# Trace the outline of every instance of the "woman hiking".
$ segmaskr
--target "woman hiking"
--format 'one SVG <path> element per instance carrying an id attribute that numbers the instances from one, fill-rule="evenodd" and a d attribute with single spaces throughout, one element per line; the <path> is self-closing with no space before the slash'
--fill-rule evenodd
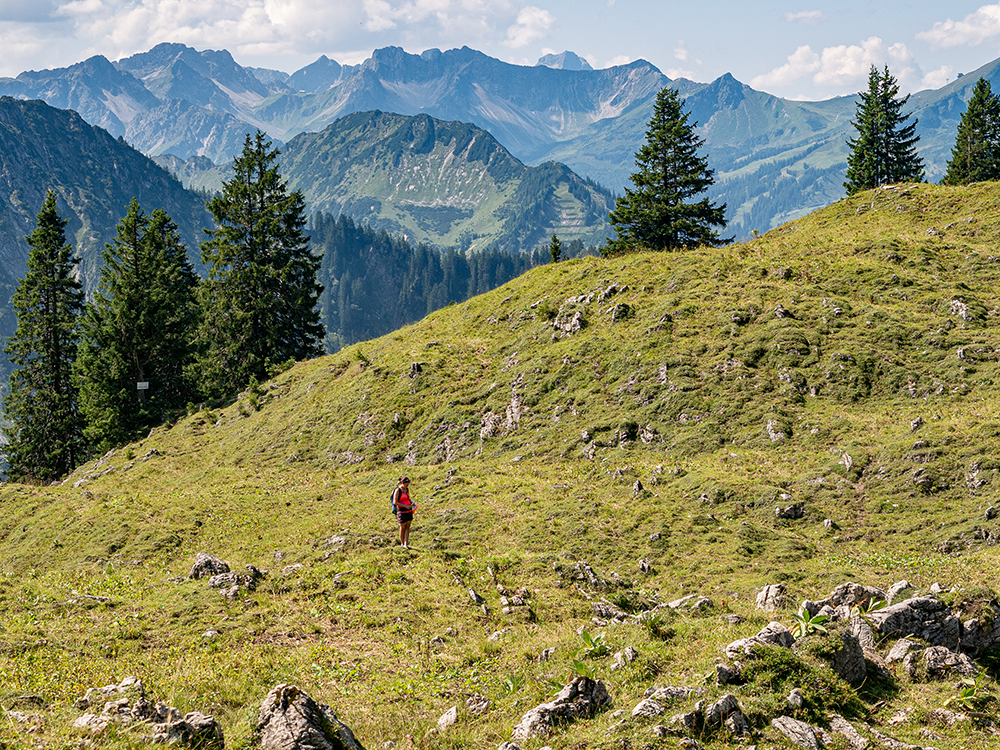
<path id="1" fill-rule="evenodd" d="M 400 479 L 397 487 L 393 493 L 393 501 L 399 523 L 399 542 L 403 549 L 409 549 L 409 537 L 413 514 L 416 504 L 411 499 L 409 492 L 410 479 L 405 476 Z"/>

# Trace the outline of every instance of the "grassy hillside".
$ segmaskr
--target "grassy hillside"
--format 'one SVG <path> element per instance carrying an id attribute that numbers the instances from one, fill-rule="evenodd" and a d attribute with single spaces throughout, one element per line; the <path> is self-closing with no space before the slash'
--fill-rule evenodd
<path id="1" fill-rule="evenodd" d="M 88 688 L 139 676 L 156 699 L 221 718 L 229 747 L 246 747 L 261 699 L 277 682 L 292 681 L 335 709 L 367 748 L 412 741 L 414 747 L 497 747 L 526 710 L 551 697 L 578 658 L 608 684 L 614 708 L 524 747 L 677 746 L 677 739 L 657 740 L 650 728 L 694 703 L 682 701 L 658 721 L 627 718 L 651 685 L 705 687 L 711 701 L 728 690 L 714 685 L 714 667 L 725 645 L 777 619 L 789 626 L 800 599 L 820 600 L 842 582 L 997 589 L 996 523 L 985 511 L 998 503 L 998 258 L 1000 187 L 946 188 L 921 185 L 862 193 L 746 244 L 691 252 L 569 261 L 537 269 L 493 292 L 442 310 L 394 334 L 295 367 L 226 408 L 202 411 L 81 469 L 57 487 L 2 487 L 0 675 L 5 710 L 42 698 L 45 729 L 27 740 L 12 721 L 0 722 L 0 744 L 69 746 L 74 701 Z M 939 739 L 926 740 L 929 713 L 955 694 L 954 680 L 912 683 L 899 674 L 865 683 L 849 705 L 837 703 L 845 685 L 825 676 L 810 688 L 807 718 L 836 708 L 908 743 L 984 749 L 994 740 L 971 722 L 932 729 Z M 259 587 L 231 601 L 186 575 L 198 550 L 269 571 Z M 633 612 L 689 594 L 705 595 L 714 605 L 702 613 L 663 612 L 649 624 L 593 625 L 593 602 L 603 598 Z M 788 687 L 735 689 L 763 747 L 787 746 L 765 720 Z M 419 505 L 409 552 L 395 546 L 387 493 L 406 472 Z M 490 698 L 491 710 L 439 735 L 429 732 L 440 715 L 474 692 Z M 612 671 L 610 655 L 580 654 L 584 626 L 613 652 L 633 645 L 639 659 Z M 759 588 L 779 581 L 789 589 L 790 609 L 771 614 L 754 609 Z M 997 660 L 985 654 L 981 710 L 997 713 Z M 528 605 L 503 613 L 498 587 L 527 590 Z M 583 560 L 609 585 L 606 590 L 575 579 L 574 567 Z M 803 503 L 803 519 L 778 519 L 774 507 Z M 730 746 L 721 734 L 699 738 L 706 748 Z M 141 746 L 124 733 L 106 747 Z M 902 723 L 888 720 L 904 708 L 913 710 Z"/>

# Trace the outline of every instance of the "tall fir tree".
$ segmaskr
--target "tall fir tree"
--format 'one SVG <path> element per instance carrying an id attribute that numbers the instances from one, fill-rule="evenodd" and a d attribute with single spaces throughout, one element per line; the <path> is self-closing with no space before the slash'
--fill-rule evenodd
<path id="1" fill-rule="evenodd" d="M 173 221 L 159 208 L 148 217 L 133 198 L 112 242 L 106 245 L 98 288 L 82 319 L 82 339 L 77 363 L 81 408 L 86 418 L 85 436 L 99 452 L 135 439 L 153 426 L 162 422 L 170 410 L 182 407 L 195 395 L 190 370 L 194 361 L 198 314 L 196 295 L 198 279 Z M 138 384 L 143 383 L 149 387 L 139 391 Z"/>
<path id="2" fill-rule="evenodd" d="M 901 113 L 910 96 L 898 98 L 899 86 L 886 65 L 882 74 L 873 64 L 870 69 L 868 91 L 859 93 L 860 100 L 856 105 L 856 117 L 852 123 L 858 135 L 848 140 L 849 152 L 845 186 L 848 195 L 884 185 L 905 182 L 918 182 L 923 180 L 923 162 L 915 150 L 919 139 L 914 132 L 918 121 L 907 122 L 911 115 Z"/>
<path id="3" fill-rule="evenodd" d="M 10 377 L 10 391 L 4 402 L 6 416 L 14 423 L 7 448 L 8 474 L 12 479 L 45 482 L 63 476 L 74 468 L 83 455 L 82 421 L 72 371 L 77 349 L 78 319 L 83 306 L 83 293 L 73 274 L 78 259 L 74 257 L 65 237 L 66 222 L 58 215 L 55 192 L 48 191 L 37 217 L 36 227 L 26 239 L 29 246 L 26 275 L 19 283 L 11 301 L 19 323 L 4 349 L 15 368 Z"/>
<path id="4" fill-rule="evenodd" d="M 672 250 L 695 245 L 716 245 L 722 242 L 716 229 L 725 226 L 725 204 L 717 206 L 707 198 L 694 202 L 693 198 L 702 193 L 714 183 L 714 171 L 709 169 L 707 159 L 697 153 L 704 143 L 695 133 L 696 123 L 688 122 L 689 114 L 682 111 L 683 103 L 676 91 L 665 87 L 658 93 L 644 143 L 636 154 L 637 172 L 630 177 L 633 187 L 626 187 L 624 196 L 618 199 L 609 219 L 618 236 L 608 244 L 604 254 L 613 254 L 633 249 Z"/>
<path id="5" fill-rule="evenodd" d="M 202 244 L 202 258 L 209 270 L 202 296 L 204 314 L 202 337 L 207 351 L 202 363 L 203 383 L 208 394 L 230 398 L 254 379 L 265 380 L 274 365 L 319 355 L 324 334 L 316 306 L 321 289 L 316 279 L 320 261 L 310 253 L 309 239 L 305 234 L 304 199 L 300 190 L 290 193 L 276 166 L 279 153 L 259 130 L 253 138 L 248 134 L 241 154 L 233 160 L 233 178 L 224 182 L 222 193 L 207 203 L 219 227 L 209 232 L 210 238 Z"/>
<path id="6" fill-rule="evenodd" d="M 942 182 L 949 185 L 962 185 L 976 182 L 1000 180 L 1000 99 L 992 91 L 990 83 L 981 77 L 975 85 L 972 96 L 958 126 L 955 145 Z"/>

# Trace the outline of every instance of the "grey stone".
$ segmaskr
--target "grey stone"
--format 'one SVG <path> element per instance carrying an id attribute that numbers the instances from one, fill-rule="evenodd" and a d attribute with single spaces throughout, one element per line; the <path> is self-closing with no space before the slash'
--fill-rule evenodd
<path id="1" fill-rule="evenodd" d="M 867 675 L 864 651 L 857 636 L 849 630 L 839 630 L 841 647 L 833 653 L 830 659 L 831 666 L 838 675 L 851 685 L 859 685 Z M 833 635 L 839 631 L 832 631 L 829 635 Z"/>
<path id="2" fill-rule="evenodd" d="M 782 507 L 776 505 L 775 512 L 775 516 L 780 519 L 796 520 L 805 516 L 805 509 L 803 504 L 798 503 Z M 779 433 L 783 436 L 784 436 L 784 433 Z"/>
<path id="3" fill-rule="evenodd" d="M 866 616 L 869 623 L 883 636 L 914 636 L 932 645 L 944 646 L 951 650 L 958 650 L 961 622 L 952 615 L 945 604 L 933 597 L 915 597 L 879 610 L 875 610 Z"/>
<path id="4" fill-rule="evenodd" d="M 866 586 L 852 582 L 848 582 L 836 587 L 826 602 L 835 607 L 846 605 L 848 607 L 880 600 L 885 601 L 887 597 L 886 592 L 879 588 Z"/>
<path id="5" fill-rule="evenodd" d="M 610 667 L 611 670 L 616 670 L 627 664 L 634 662 L 638 657 L 638 652 L 633 647 L 629 646 L 624 649 L 615 653 L 613 656 L 614 663 Z"/>
<path id="6" fill-rule="evenodd" d="M 927 672 L 930 677 L 940 676 L 953 672 L 965 676 L 975 676 L 978 670 L 974 662 L 966 654 L 953 652 L 942 646 L 933 646 L 924 650 L 921 657 Z"/>
<path id="7" fill-rule="evenodd" d="M 1000 644 L 1000 608 L 995 603 L 991 602 L 985 606 L 988 610 L 985 615 L 969 619 L 964 622 L 962 627 L 961 646 L 963 650 L 973 652 L 986 651 L 994 648 Z"/>
<path id="8" fill-rule="evenodd" d="M 465 702 L 466 710 L 470 713 L 477 716 L 481 715 L 487 712 L 491 706 L 491 702 L 483 695 L 477 693 L 468 697 Z"/>
<path id="9" fill-rule="evenodd" d="M 745 730 L 745 721 L 737 698 L 731 693 L 727 693 L 705 710 L 704 717 L 705 725 L 710 728 L 726 725 L 732 717 L 736 717 L 732 723 L 733 728 L 730 732 L 741 736 Z"/>
<path id="10" fill-rule="evenodd" d="M 255 739 L 263 750 L 363 750 L 363 746 L 358 742 L 349 728 L 339 720 L 329 706 L 318 703 L 298 687 L 288 684 L 279 684 L 268 693 L 261 706 L 253 733 Z"/>
<path id="11" fill-rule="evenodd" d="M 803 694 L 799 688 L 794 688 L 789 694 L 786 700 L 786 705 L 789 711 L 793 712 L 802 709 L 805 703 L 805 699 Z"/>
<path id="12" fill-rule="evenodd" d="M 204 552 L 200 552 L 196 554 L 195 560 L 188 577 L 192 579 L 197 579 L 210 577 L 230 572 L 230 568 L 228 564 L 218 558 Z"/>
<path id="13" fill-rule="evenodd" d="M 704 693 L 704 689 L 700 688 L 665 686 L 651 687 L 644 692 L 644 698 L 651 698 L 662 703 L 668 703 L 676 700 L 689 698 L 695 695 L 700 695 Z"/>
<path id="14" fill-rule="evenodd" d="M 848 721 L 838 714 L 834 714 L 829 717 L 830 730 L 834 733 L 838 734 L 846 738 L 852 750 L 865 750 L 870 743 L 869 740 L 859 733 Z"/>
<path id="15" fill-rule="evenodd" d="M 920 644 L 907 638 L 901 638 L 895 642 L 886 657 L 886 662 L 892 663 L 893 662 L 902 661 L 910 652 L 921 648 Z"/>
<path id="16" fill-rule="evenodd" d="M 779 716 L 771 720 L 771 726 L 781 733 L 794 744 L 809 750 L 818 750 L 823 746 L 832 742 L 832 737 L 823 730 L 819 728 L 787 716 Z"/>
<path id="17" fill-rule="evenodd" d="M 222 727 L 214 717 L 198 712 L 190 712 L 181 719 L 170 722 L 152 724 L 150 740 L 155 743 L 172 744 L 179 744 L 200 750 L 223 750 L 225 745 Z"/>
<path id="18" fill-rule="evenodd" d="M 741 673 L 737 668 L 729 666 L 725 664 L 720 663 L 716 665 L 716 681 L 718 685 L 728 685 L 739 684 L 743 681 Z"/>
<path id="19" fill-rule="evenodd" d="M 523 741 L 533 737 L 547 736 L 556 723 L 573 720 L 580 717 L 591 716 L 611 704 L 611 698 L 603 682 L 578 675 L 563 688 L 552 701 L 541 704 L 525 714 L 512 731 L 512 741 Z"/>
<path id="20" fill-rule="evenodd" d="M 756 608 L 764 611 L 773 612 L 784 607 L 787 600 L 785 585 L 781 584 L 771 584 L 763 587 L 756 597 Z"/>
<path id="21" fill-rule="evenodd" d="M 794 644 L 795 640 L 791 632 L 783 624 L 776 622 L 772 622 L 751 638 L 737 640 L 727 646 L 725 650 L 726 655 L 730 660 L 735 660 L 742 656 L 750 655 L 752 647 L 756 645 L 773 645 L 787 648 L 791 648 Z"/>
<path id="22" fill-rule="evenodd" d="M 436 725 L 439 732 L 444 731 L 456 725 L 458 721 L 458 706 L 453 706 L 439 718 Z"/>
<path id="23" fill-rule="evenodd" d="M 666 708 L 660 703 L 650 698 L 644 698 L 631 710 L 631 716 L 635 718 L 647 718 L 661 715 L 665 712 Z"/>

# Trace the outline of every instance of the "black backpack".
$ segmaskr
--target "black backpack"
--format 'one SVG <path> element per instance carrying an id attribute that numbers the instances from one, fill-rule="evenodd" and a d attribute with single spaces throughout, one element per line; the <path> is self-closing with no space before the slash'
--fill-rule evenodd
<path id="1" fill-rule="evenodd" d="M 396 503 L 396 493 L 399 488 L 397 487 L 392 490 L 390 498 L 391 512 L 394 516 L 398 514 Z"/>

